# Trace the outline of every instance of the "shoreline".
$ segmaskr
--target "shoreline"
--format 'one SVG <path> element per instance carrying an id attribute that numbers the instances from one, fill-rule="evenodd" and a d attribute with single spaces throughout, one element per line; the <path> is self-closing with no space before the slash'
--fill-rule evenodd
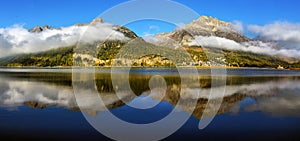
<path id="1" fill-rule="evenodd" d="M 65 66 L 45 67 L 37 67 L 33 66 L 19 67 L 10 67 L 0 66 L 0 72 L 27 72 L 31 71 L 36 72 L 69 72 L 73 70 L 77 71 L 82 70 L 92 71 L 93 70 L 98 71 L 102 71 L 106 72 L 112 70 L 112 67 L 104 66 L 106 67 L 100 66 L 102 67 L 83 67 L 69 66 L 63 67 Z M 193 67 L 189 66 L 178 66 L 178 68 L 184 69 L 188 70 L 195 69 L 200 70 L 198 71 L 205 70 L 205 71 L 210 69 L 215 70 L 242 70 L 252 70 L 281 71 L 293 71 L 297 72 L 300 71 L 300 68 L 283 69 L 269 68 L 248 67 L 227 67 L 229 66 L 223 67 L 216 66 L 208 67 L 201 67 L 197 66 Z M 168 70 L 172 71 L 176 69 L 178 69 L 175 67 L 138 67 L 135 66 L 131 67 L 113 67 L 114 70 L 128 70 L 128 68 L 132 69 L 133 70 L 148 70 L 146 71 L 153 70 L 163 70 L 167 71 Z"/>
<path id="2" fill-rule="evenodd" d="M 225 67 L 219 66 L 210 66 L 212 67 L 206 66 L 207 67 L 199 66 L 178 66 L 170 67 L 166 66 L 150 67 L 141 67 L 133 66 L 129 67 L 125 66 L 117 67 L 116 66 L 113 68 L 127 68 L 144 69 L 176 69 L 177 67 L 181 68 L 185 68 L 190 69 L 188 68 L 205 69 L 260 69 L 281 70 L 295 70 L 300 71 L 300 68 L 281 69 L 272 68 L 264 67 L 266 68 L 252 67 L 235 67 L 223 66 Z M 109 66 L 103 66 L 89 67 L 71 66 L 58 66 L 48 67 L 30 66 L 24 66 L 20 67 L 12 66 L 13 67 L 5 66 L 0 66 L 0 69 L 66 69 L 83 68 L 87 68 L 104 69 L 110 69 L 113 67 Z"/>
<path id="3" fill-rule="evenodd" d="M 52 75 L 57 73 L 68 74 L 74 74 L 74 73 L 78 74 L 82 73 L 86 74 L 87 73 L 104 74 L 119 73 L 126 72 L 130 69 L 130 74 L 135 75 L 154 75 L 158 74 L 164 76 L 171 76 L 176 75 L 177 70 L 180 70 L 173 67 L 135 67 L 131 68 L 127 67 L 128 68 L 122 67 L 117 68 L 105 67 L 100 67 L 96 68 L 92 67 L 81 68 L 63 67 L 0 67 L 0 75 L 4 75 L 7 73 L 34 74 L 39 73 L 46 74 L 50 74 Z M 198 71 L 199 76 L 212 76 L 212 72 L 214 76 L 224 76 L 237 77 L 235 76 L 242 77 L 270 77 L 295 76 L 300 77 L 300 70 L 286 70 L 271 68 L 258 68 L 224 67 L 222 68 L 218 67 L 199 67 L 195 69 Z M 192 69 L 191 67 L 182 67 L 183 75 L 191 75 Z"/>

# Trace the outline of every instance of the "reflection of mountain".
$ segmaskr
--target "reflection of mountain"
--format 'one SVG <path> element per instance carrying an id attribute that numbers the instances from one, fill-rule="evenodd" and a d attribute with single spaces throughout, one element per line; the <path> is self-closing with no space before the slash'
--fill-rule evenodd
<path id="1" fill-rule="evenodd" d="M 228 77 L 227 82 L 225 97 L 218 113 L 237 112 L 241 110 L 252 111 L 256 110 L 278 115 L 292 114 L 299 113 L 300 106 L 299 102 L 300 98 L 298 94 L 300 87 L 300 81 L 298 77 L 277 77 L 273 78 L 269 77 L 254 77 L 250 78 L 244 77 Z M 49 75 L 35 74 L 30 74 L 31 77 L 25 76 L 29 74 L 13 73 L 15 74 L 7 74 L 6 77 L 1 76 L 2 80 L 0 84 L 0 105 L 7 107 L 13 107 L 25 105 L 34 108 L 38 108 L 42 109 L 51 106 L 65 107 L 71 110 L 79 110 L 71 85 L 68 83 L 63 84 L 57 81 L 53 81 L 50 79 L 60 79 Z M 83 93 L 77 94 L 77 102 L 81 102 L 81 110 L 95 116 L 101 111 L 105 110 L 105 106 L 109 109 L 120 107 L 124 105 L 124 104 L 114 93 L 109 74 L 99 74 L 96 76 L 96 80 L 97 87 L 103 102 L 99 102 L 97 94 L 93 94 L 89 88 L 81 87 L 79 90 Z M 221 87 L 217 86 L 210 88 L 210 78 L 202 78 L 200 90 L 193 87 L 194 83 L 187 87 L 189 94 L 184 97 L 182 103 L 178 106 L 183 110 L 193 114 L 195 117 L 200 118 L 207 103 L 207 99 L 212 89 L 222 89 Z M 180 79 L 175 76 L 166 76 L 167 90 L 163 100 L 173 105 L 177 104 L 179 97 L 180 89 Z M 144 94 L 150 94 L 150 90 L 148 86 L 148 82 L 151 77 L 146 75 L 132 75 L 130 78 L 131 87 L 137 96 Z M 125 101 L 132 101 L 134 97 L 127 92 L 121 94 L 121 99 Z M 239 107 L 242 101 L 251 99 L 256 102 L 250 104 L 243 108 Z M 190 100 L 198 100 L 195 110 L 190 109 Z M 214 108 L 215 105 L 209 105 L 207 109 Z M 157 99 L 156 95 L 151 95 L 154 100 Z M 199 92 L 199 97 L 194 96 Z M 44 78 L 42 79 L 37 79 L 36 77 Z M 61 79 L 65 79 L 62 75 Z M 72 80 L 70 78 L 67 82 Z"/>

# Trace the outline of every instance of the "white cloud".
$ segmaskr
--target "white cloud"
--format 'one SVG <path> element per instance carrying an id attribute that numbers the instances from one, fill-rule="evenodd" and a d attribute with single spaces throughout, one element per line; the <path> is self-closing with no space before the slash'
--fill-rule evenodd
<path id="1" fill-rule="evenodd" d="M 23 27 L 19 25 L 15 25 L 11 27 L 5 28 L 0 28 L 0 53 L 1 51 L 0 57 L 6 56 L 19 53 L 29 53 L 43 51 L 50 49 L 55 48 L 66 46 L 75 45 L 81 37 L 81 41 L 92 42 L 97 40 L 116 39 L 120 40 L 127 39 L 123 33 L 115 31 L 113 25 L 104 23 L 100 23 L 92 26 L 75 26 L 63 27 L 60 29 L 46 30 L 42 32 L 38 33 L 32 33 Z"/>
<path id="2" fill-rule="evenodd" d="M 147 28 L 149 29 L 145 32 L 144 31 L 142 37 L 145 38 L 150 38 L 150 36 L 155 36 L 153 35 L 158 34 L 156 33 L 160 31 L 160 27 L 155 25 L 151 25 Z"/>
<path id="3" fill-rule="evenodd" d="M 295 41 L 300 42 L 300 24 L 296 23 L 280 22 L 275 22 L 275 23 L 262 26 L 254 25 L 249 25 L 248 28 L 249 31 L 256 33 L 263 37 L 274 40 L 281 41 Z"/>
<path id="4" fill-rule="evenodd" d="M 281 49 L 277 49 L 275 48 L 276 44 L 272 42 L 266 43 L 259 41 L 253 41 L 242 43 L 238 43 L 232 40 L 229 40 L 229 39 L 212 36 L 207 37 L 203 36 L 197 36 L 194 41 L 189 44 L 191 45 L 195 45 L 207 47 L 221 48 L 225 49 L 234 50 L 238 50 L 256 53 L 263 54 L 272 55 L 276 55 L 288 57 L 300 57 L 300 51 L 299 51 L 295 49 L 287 49 L 283 48 Z"/>
<path id="5" fill-rule="evenodd" d="M 150 27 L 149 25 L 149 31 L 156 31 L 156 32 L 160 31 L 160 27 L 155 25 L 151 25 Z"/>
<path id="6" fill-rule="evenodd" d="M 212 47 L 228 49 L 246 51 L 256 53 L 271 55 L 276 55 L 288 57 L 293 57 L 300 58 L 300 23 L 278 22 L 274 22 L 274 23 L 262 26 L 255 25 L 251 25 L 247 26 L 247 31 L 254 33 L 263 39 L 269 40 L 273 40 L 275 42 L 269 42 L 253 41 L 242 43 L 238 43 L 234 41 L 223 38 L 215 37 L 214 36 L 208 37 L 200 36 L 196 37 L 195 41 L 192 42 L 191 45 L 198 45 L 208 47 Z M 243 32 L 245 30 L 242 22 L 238 21 L 234 21 L 232 24 L 234 29 L 239 32 Z"/>
<path id="7" fill-rule="evenodd" d="M 278 22 L 276 22 L 274 23 L 262 26 L 254 25 L 249 25 L 248 28 L 249 31 L 259 35 L 261 37 L 265 39 L 273 40 L 278 41 L 286 48 L 293 48 L 299 50 L 300 48 L 300 23 L 279 22 Z"/>
<path id="8" fill-rule="evenodd" d="M 153 44 L 159 46 L 173 48 L 177 48 L 182 46 L 176 41 L 168 37 L 161 36 L 157 36 L 150 34 L 145 34 L 143 38 L 145 41 Z"/>
<path id="9" fill-rule="evenodd" d="M 234 21 L 233 20 L 232 25 L 234 29 L 235 30 L 241 33 L 244 31 L 243 23 L 240 21 Z"/>

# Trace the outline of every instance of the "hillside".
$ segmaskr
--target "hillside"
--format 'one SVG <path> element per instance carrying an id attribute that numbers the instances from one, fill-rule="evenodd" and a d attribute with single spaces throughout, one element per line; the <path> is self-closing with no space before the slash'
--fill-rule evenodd
<path id="1" fill-rule="evenodd" d="M 55 66 L 72 66 L 73 62 L 73 52 L 74 46 L 69 46 L 71 47 L 62 47 L 57 49 L 53 49 L 48 51 L 40 52 L 41 53 L 24 54 L 16 55 L 12 57 L 7 57 L 0 59 L 0 66 L 36 66 L 40 67 Z"/>
<path id="2" fill-rule="evenodd" d="M 190 61 L 188 56 L 183 52 L 179 50 L 171 49 L 163 47 L 156 46 L 152 44 L 147 43 L 142 40 L 138 40 L 130 45 L 138 44 L 143 45 L 147 44 L 147 48 L 150 50 L 138 50 L 141 51 L 137 53 L 134 48 L 128 50 L 124 50 L 120 51 L 121 48 L 116 46 L 110 46 L 113 44 L 111 42 L 107 42 L 102 46 L 109 46 L 106 48 L 102 47 L 98 50 L 97 59 L 103 61 L 103 63 L 99 63 L 102 61 L 95 62 L 95 66 L 110 66 L 113 59 L 118 58 L 136 58 L 132 66 L 172 66 L 176 65 L 170 60 L 177 60 L 177 63 Z M 299 63 L 290 64 L 275 57 L 265 55 L 239 51 L 235 51 L 216 49 L 199 49 L 199 47 L 187 47 L 184 49 L 188 52 L 195 63 L 194 65 L 205 66 L 205 64 L 197 64 L 200 62 L 207 62 L 209 61 L 206 55 L 207 54 L 219 56 L 215 52 L 223 52 L 226 59 L 226 66 L 243 67 L 264 67 L 275 68 L 280 65 L 286 68 L 300 68 Z M 26 54 L 8 57 L 0 59 L 0 66 L 35 66 L 39 67 L 56 66 L 73 66 L 73 55 L 75 46 L 69 46 L 42 52 L 38 53 Z M 168 56 L 166 55 L 180 58 L 179 60 L 172 58 L 170 59 L 163 56 Z M 163 53 L 160 55 L 155 54 L 156 51 L 160 51 Z M 145 54 L 141 56 L 136 56 L 137 54 Z M 116 54 L 120 52 L 120 57 Z M 219 60 L 213 60 L 216 62 Z"/>
<path id="3" fill-rule="evenodd" d="M 109 39 L 105 41 L 99 39 L 90 43 L 82 43 L 75 45 L 53 49 L 35 53 L 21 54 L 0 58 L 0 66 L 29 66 L 44 67 L 81 65 L 88 66 L 111 66 L 112 64 L 122 66 L 131 64 L 134 66 L 152 67 L 153 66 L 173 66 L 177 65 L 186 66 L 198 66 L 203 67 L 216 66 L 247 67 L 276 68 L 279 66 L 286 68 L 300 68 L 300 61 L 294 58 L 292 59 L 286 57 L 252 52 L 243 50 L 242 47 L 246 48 L 249 46 L 269 45 L 272 47 L 273 43 L 255 41 L 234 30 L 232 23 L 223 21 L 211 17 L 203 16 L 184 26 L 169 33 L 163 33 L 153 36 L 157 39 L 161 39 L 160 42 L 154 42 L 143 39 L 137 36 L 134 32 L 127 28 L 116 25 L 112 25 L 110 29 L 121 35 L 126 39 Z M 208 44 L 194 44 L 199 37 L 206 39 L 211 37 L 222 41 L 224 40 L 234 45 L 236 44 L 242 49 L 233 49 L 225 47 L 227 44 L 221 46 L 217 43 L 204 41 Z M 106 26 L 101 18 L 97 18 L 89 24 L 76 24 L 75 27 L 82 27 L 90 25 L 95 26 Z M 53 28 L 50 26 L 38 26 L 28 31 L 39 33 L 49 30 L 62 30 Z M 214 45 L 219 45 L 219 47 Z"/>

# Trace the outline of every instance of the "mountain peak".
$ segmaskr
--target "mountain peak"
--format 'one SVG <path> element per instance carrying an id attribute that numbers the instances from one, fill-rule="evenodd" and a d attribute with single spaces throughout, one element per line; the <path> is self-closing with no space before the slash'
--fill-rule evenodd
<path id="1" fill-rule="evenodd" d="M 245 36 L 234 29 L 232 23 L 220 20 L 216 18 L 209 16 L 202 16 L 197 19 L 171 32 L 167 33 L 163 33 L 155 35 L 156 38 L 166 38 L 164 37 L 170 38 L 178 42 L 183 46 L 189 46 L 189 43 L 195 39 L 195 37 L 200 36 L 206 36 L 206 37 L 210 36 L 214 36 L 224 38 L 235 41 L 236 42 L 246 42 L 251 40 Z"/>
<path id="2" fill-rule="evenodd" d="M 202 16 L 196 20 L 195 20 L 191 23 L 195 22 L 197 23 L 201 22 L 204 23 L 208 23 L 216 25 L 220 25 L 229 26 L 233 25 L 229 22 L 227 22 L 220 20 L 217 18 L 210 16 Z"/>
<path id="3" fill-rule="evenodd" d="M 75 26 L 85 26 L 94 25 L 100 23 L 104 23 L 104 20 L 100 17 L 98 17 L 94 19 L 89 23 L 79 23 L 73 25 Z"/>
<path id="4" fill-rule="evenodd" d="M 211 16 L 201 16 L 201 17 L 197 19 L 186 25 L 187 28 L 199 28 L 205 30 L 211 31 L 214 32 L 220 30 L 233 30 L 232 23 L 223 21 L 218 19 Z"/>
<path id="5" fill-rule="evenodd" d="M 50 30 L 55 29 L 51 26 L 45 25 L 43 26 L 36 26 L 28 31 L 34 33 L 39 33 L 46 30 Z"/>
<path id="6" fill-rule="evenodd" d="M 93 25 L 99 23 L 104 23 L 103 19 L 100 17 L 96 17 L 98 18 L 93 19 L 91 23 L 89 24 Z"/>

